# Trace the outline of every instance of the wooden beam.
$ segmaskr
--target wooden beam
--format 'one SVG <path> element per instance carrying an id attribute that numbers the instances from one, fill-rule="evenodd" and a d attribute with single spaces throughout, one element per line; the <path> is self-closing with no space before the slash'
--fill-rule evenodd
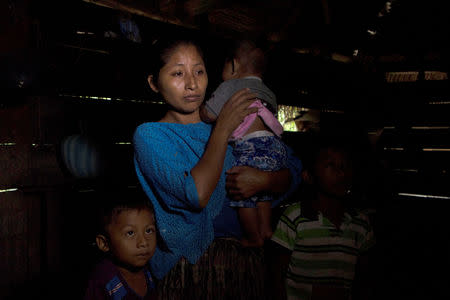
<path id="1" fill-rule="evenodd" d="M 110 52 L 105 50 L 97 49 L 82 47 L 76 45 L 64 44 L 59 44 L 63 46 L 63 47 L 79 49 L 80 50 L 94 52 L 104 54 L 110 54 Z"/>
<path id="2" fill-rule="evenodd" d="M 125 12 L 141 16 L 158 21 L 162 22 L 176 25 L 192 29 L 200 29 L 197 25 L 185 22 L 176 17 L 172 15 L 165 14 L 161 12 L 157 12 L 152 9 L 148 7 L 140 7 L 137 2 L 114 0 L 82 0 L 85 2 L 91 3 L 97 5 Z"/>

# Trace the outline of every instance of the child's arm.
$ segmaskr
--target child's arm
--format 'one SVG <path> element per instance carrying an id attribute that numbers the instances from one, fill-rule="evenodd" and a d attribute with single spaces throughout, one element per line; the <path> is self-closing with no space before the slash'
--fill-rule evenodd
<path id="1" fill-rule="evenodd" d="M 209 111 L 206 106 L 205 103 L 203 103 L 200 108 L 200 116 L 203 122 L 208 123 L 212 123 L 216 121 L 217 117 L 217 116 Z"/>
<path id="2" fill-rule="evenodd" d="M 236 128 L 248 114 L 256 112 L 256 108 L 249 108 L 250 103 L 254 100 L 255 94 L 251 93 L 249 89 L 242 89 L 234 94 L 226 103 L 221 110 L 202 156 L 195 166 L 191 170 L 190 172 L 194 180 L 199 200 L 200 209 L 206 207 L 212 194 L 216 187 L 221 175 L 229 138 L 232 133 Z"/>

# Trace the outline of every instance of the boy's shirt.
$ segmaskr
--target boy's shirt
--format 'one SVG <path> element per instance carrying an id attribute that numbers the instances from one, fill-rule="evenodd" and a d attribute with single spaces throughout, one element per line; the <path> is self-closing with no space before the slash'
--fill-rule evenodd
<path id="1" fill-rule="evenodd" d="M 289 299 L 310 299 L 313 287 L 324 285 L 342 288 L 349 291 L 355 274 L 355 267 L 358 257 L 369 249 L 375 244 L 375 240 L 372 227 L 370 225 L 368 216 L 360 212 L 345 213 L 341 226 L 338 228 L 319 212 L 317 219 L 308 219 L 302 215 L 299 202 L 288 207 L 281 216 L 272 238 L 273 241 L 292 251 L 291 257 L 286 276 L 286 291 Z"/>
<path id="2" fill-rule="evenodd" d="M 104 299 L 117 300 L 121 299 L 124 300 L 152 300 L 156 299 L 155 286 L 151 275 L 147 267 L 144 271 L 147 283 L 147 294 L 143 297 L 138 295 L 130 288 L 118 269 L 109 259 L 105 259 L 97 264 L 89 280 L 84 300 Z"/>

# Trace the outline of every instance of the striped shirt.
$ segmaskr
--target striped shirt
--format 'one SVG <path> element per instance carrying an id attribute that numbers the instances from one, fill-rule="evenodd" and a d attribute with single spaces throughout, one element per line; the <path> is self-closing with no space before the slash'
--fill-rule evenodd
<path id="1" fill-rule="evenodd" d="M 370 225 L 368 216 L 361 212 L 355 212 L 345 213 L 339 229 L 319 212 L 316 220 L 308 219 L 301 214 L 300 202 L 288 207 L 281 216 L 273 236 L 273 241 L 292 251 L 291 257 L 286 276 L 286 286 L 288 299 L 310 299 L 313 285 L 325 285 L 338 287 L 350 290 L 355 272 L 355 266 L 359 255 L 363 253 L 373 246 L 375 242 L 373 231 Z"/>

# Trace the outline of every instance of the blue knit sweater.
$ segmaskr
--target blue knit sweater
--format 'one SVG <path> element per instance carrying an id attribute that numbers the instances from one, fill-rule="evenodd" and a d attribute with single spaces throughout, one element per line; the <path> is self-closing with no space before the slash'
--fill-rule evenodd
<path id="1" fill-rule="evenodd" d="M 206 250 L 214 238 L 215 234 L 215 223 L 230 223 L 229 233 L 222 226 L 220 236 L 235 236 L 239 234 L 237 215 L 228 206 L 229 200 L 226 196 L 225 181 L 225 171 L 231 168 L 234 160 L 231 147 L 228 149 L 220 179 L 205 209 L 200 209 L 195 183 L 189 171 L 197 164 L 203 153 L 211 131 L 211 125 L 202 122 L 188 125 L 170 123 L 144 123 L 136 129 L 133 140 L 135 152 L 134 159 L 137 176 L 145 192 L 154 206 L 158 230 L 165 245 L 158 245 L 155 253 L 150 262 L 153 274 L 160 279 L 175 265 L 183 255 L 190 263 L 195 263 Z M 293 178 L 289 194 L 300 183 L 301 162 L 290 153 L 289 164 Z"/>

